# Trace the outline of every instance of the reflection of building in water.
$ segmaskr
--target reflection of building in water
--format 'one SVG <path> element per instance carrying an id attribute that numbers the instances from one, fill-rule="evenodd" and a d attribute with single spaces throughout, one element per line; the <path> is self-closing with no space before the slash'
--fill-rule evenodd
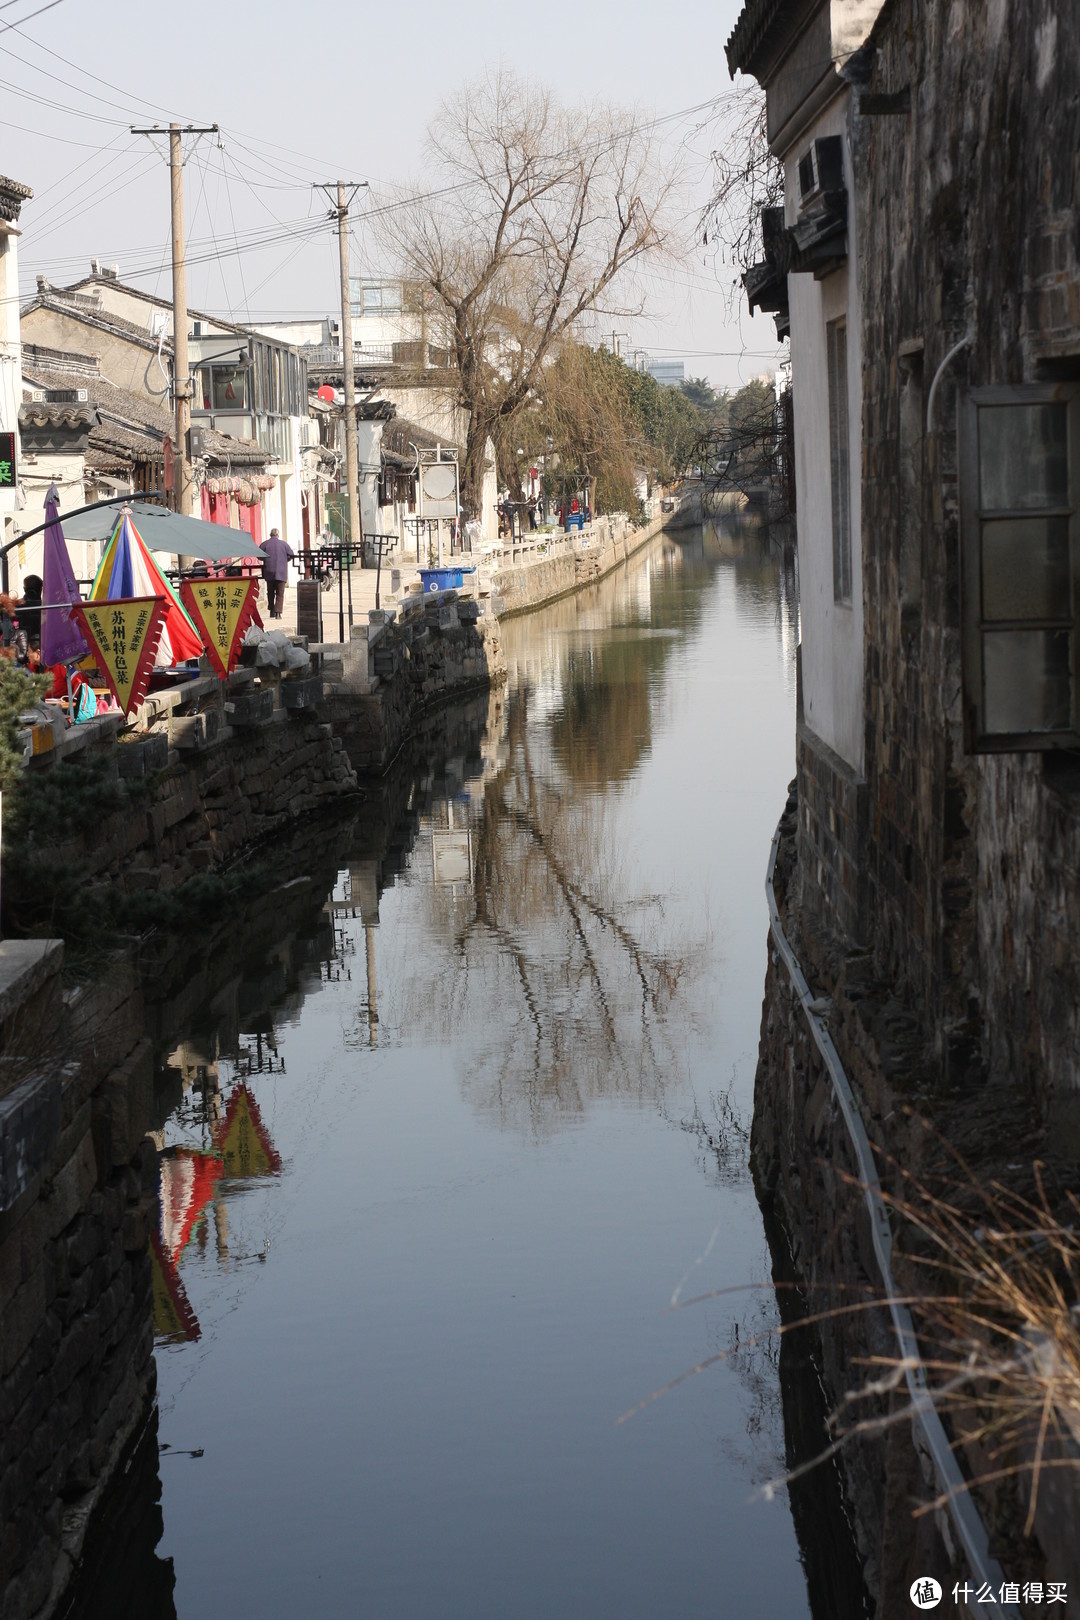
<path id="1" fill-rule="evenodd" d="M 179 1079 L 181 1090 L 180 1114 L 186 1124 L 203 1123 L 212 1126 L 221 1118 L 222 1104 L 217 1058 L 209 1055 L 205 1048 L 191 1040 L 182 1042 L 165 1058 L 165 1067 Z"/>
<path id="2" fill-rule="evenodd" d="M 265 1033 L 260 1030 L 255 1031 L 253 1035 L 239 1037 L 234 1063 L 235 1073 L 241 1078 L 258 1074 L 285 1073 L 285 1060 L 278 1050 L 275 1032 L 272 1028 Z"/>
<path id="3" fill-rule="evenodd" d="M 359 919 L 364 929 L 367 997 L 365 1010 L 369 1031 L 369 1043 L 373 1049 L 377 1043 L 378 1012 L 375 949 L 375 929 L 379 920 L 378 912 L 380 860 L 374 857 L 352 861 L 347 869 L 339 874 L 338 882 L 325 907 L 333 920 L 335 937 L 338 941 L 338 958 L 341 962 L 355 950 L 355 940 L 347 925 L 349 921 Z"/>

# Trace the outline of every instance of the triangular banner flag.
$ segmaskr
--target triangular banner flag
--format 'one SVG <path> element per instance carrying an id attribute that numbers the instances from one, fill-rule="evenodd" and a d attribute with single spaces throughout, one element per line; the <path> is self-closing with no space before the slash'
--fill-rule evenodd
<path id="1" fill-rule="evenodd" d="M 258 582 L 255 578 L 225 578 L 221 579 L 185 580 L 181 587 L 182 601 L 198 630 L 205 649 L 219 677 L 225 679 L 237 662 L 243 637 L 255 617 Z"/>
<path id="2" fill-rule="evenodd" d="M 83 602 L 72 605 L 71 617 L 80 627 L 94 658 L 125 715 L 142 702 L 146 694 L 166 615 L 167 603 L 161 596 Z"/>
<path id="3" fill-rule="evenodd" d="M 186 1341 L 197 1341 L 201 1336 L 201 1328 L 188 1298 L 175 1263 L 155 1233 L 150 1240 L 152 1299 L 152 1315 L 155 1339 L 160 1342 L 174 1343 Z"/>
<path id="4" fill-rule="evenodd" d="M 216 1132 L 216 1144 L 222 1155 L 225 1176 L 242 1177 L 280 1173 L 281 1159 L 263 1123 L 256 1101 L 245 1086 L 241 1085 L 229 1100 L 224 1118 Z"/>

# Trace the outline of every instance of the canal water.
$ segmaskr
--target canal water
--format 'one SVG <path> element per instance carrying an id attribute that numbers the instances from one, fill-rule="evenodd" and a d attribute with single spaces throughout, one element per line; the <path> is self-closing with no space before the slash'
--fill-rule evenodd
<path id="1" fill-rule="evenodd" d="M 162 1612 L 189 1619 L 365 1616 L 365 1620 L 782 1617 L 840 1615 L 829 1571 L 851 1554 L 833 1475 L 795 1501 L 773 1485 L 795 1459 L 793 1431 L 821 1432 L 812 1362 L 782 1366 L 772 1252 L 748 1172 L 748 1145 L 767 933 L 762 877 L 793 767 L 796 615 L 791 578 L 761 535 L 708 529 L 659 539 L 605 583 L 505 627 L 509 683 L 447 725 L 440 753 L 404 771 L 382 829 L 333 828 L 281 865 L 280 886 L 236 945 L 217 948 L 158 1030 L 162 1221 L 154 1252 L 160 1444 Z"/>

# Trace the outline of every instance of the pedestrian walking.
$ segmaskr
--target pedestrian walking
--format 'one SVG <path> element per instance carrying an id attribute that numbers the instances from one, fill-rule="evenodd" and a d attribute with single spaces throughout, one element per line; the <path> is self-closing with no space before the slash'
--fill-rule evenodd
<path id="1" fill-rule="evenodd" d="M 296 555 L 291 547 L 280 538 L 279 531 L 276 527 L 271 529 L 270 535 L 264 545 L 265 559 L 263 566 L 263 575 L 267 591 L 268 614 L 270 618 L 282 618 L 289 563 Z"/>

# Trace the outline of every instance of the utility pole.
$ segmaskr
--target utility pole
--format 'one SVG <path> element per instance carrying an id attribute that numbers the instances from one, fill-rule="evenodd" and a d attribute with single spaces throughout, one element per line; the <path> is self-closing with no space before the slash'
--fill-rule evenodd
<path id="1" fill-rule="evenodd" d="M 191 379 L 189 373 L 185 242 L 184 238 L 183 167 L 182 136 L 186 135 L 218 134 L 218 126 L 183 126 L 173 121 L 166 130 L 161 126 L 132 128 L 131 133 L 150 136 L 168 133 L 169 137 L 172 243 L 173 318 L 175 442 L 173 505 L 178 514 L 192 515 L 192 482 L 188 438 L 191 416 Z"/>
<path id="2" fill-rule="evenodd" d="M 358 545 L 363 566 L 363 539 L 360 514 L 358 460 L 349 267 L 348 220 L 350 206 L 358 190 L 367 187 L 367 182 L 347 182 L 339 180 L 336 184 L 336 205 L 329 216 L 337 219 L 339 242 L 339 258 L 346 451 L 346 476 L 348 493 L 349 539 L 350 549 Z M 330 196 L 332 182 L 326 182 L 317 187 Z"/>

